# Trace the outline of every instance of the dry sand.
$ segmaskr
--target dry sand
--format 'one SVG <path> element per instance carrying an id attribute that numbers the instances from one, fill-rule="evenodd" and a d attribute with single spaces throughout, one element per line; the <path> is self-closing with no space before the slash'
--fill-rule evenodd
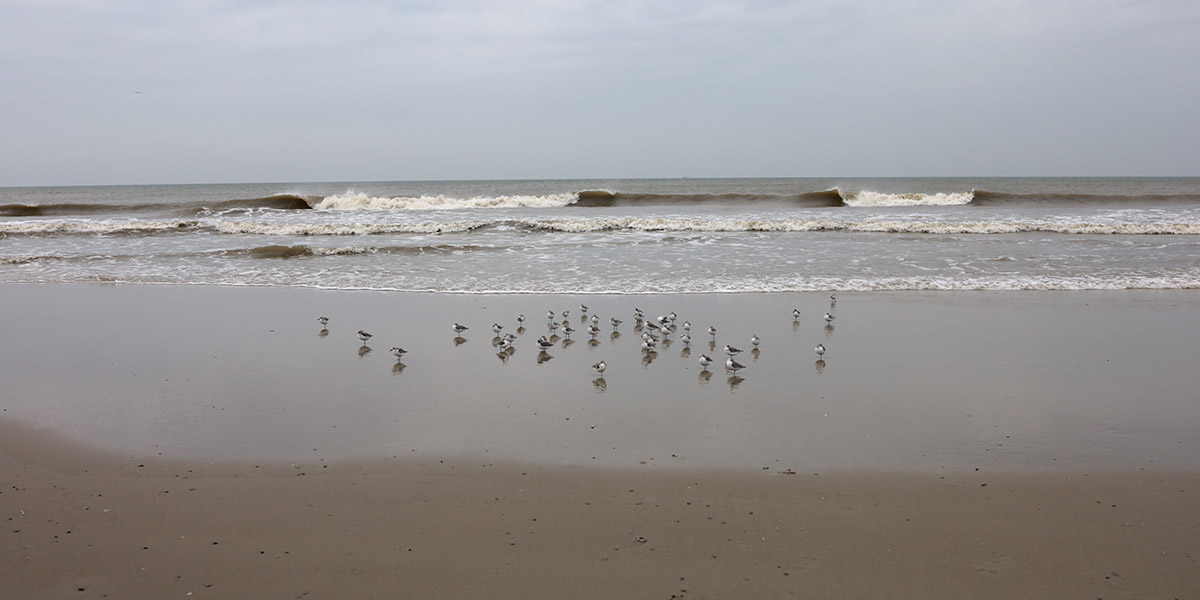
<path id="1" fill-rule="evenodd" d="M 763 598 L 1200 598 L 1200 373 L 1194 366 L 1200 337 L 1200 297 L 1191 292 L 1007 294 L 846 294 L 838 299 L 836 328 L 823 327 L 824 295 L 790 295 L 585 298 L 607 317 L 641 305 L 650 315 L 675 309 L 701 329 L 718 323 L 723 344 L 762 334 L 763 348 L 736 377 L 719 370 L 706 377 L 679 343 L 647 361 L 632 333 L 556 345 L 548 362 L 527 347 L 543 331 L 546 308 L 576 310 L 580 298 L 438 296 L 131 286 L 0 286 L 0 303 L 13 308 L 0 352 L 1 597 L 24 598 Z M 511 321 L 518 311 L 531 318 L 516 353 L 506 358 L 488 343 L 491 322 Z M 472 326 L 466 343 L 451 342 L 454 320 Z M 810 347 L 819 340 L 831 349 L 819 371 Z M 600 357 L 611 365 L 603 383 L 587 367 Z M 373 352 L 355 338 L 359 327 L 374 331 Z M 395 343 L 411 352 L 399 366 L 386 350 Z M 330 333 L 318 335 L 318 314 L 331 316 Z M 791 307 L 802 306 L 806 319 L 792 322 Z"/>
<path id="2" fill-rule="evenodd" d="M 110 457 L 8 422 L 2 429 L 0 517 L 6 521 L 0 563 L 6 597 L 17 598 L 779 598 L 1196 598 L 1200 583 L 1200 474 L 1184 472 L 898 474 L 894 473 L 758 474 L 640 469 L 614 470 L 451 461 L 375 460 L 340 464 L 214 465 Z"/>

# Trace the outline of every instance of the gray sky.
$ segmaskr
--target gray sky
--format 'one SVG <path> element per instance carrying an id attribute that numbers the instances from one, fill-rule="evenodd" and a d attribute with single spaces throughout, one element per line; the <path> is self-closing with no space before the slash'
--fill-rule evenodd
<path id="1" fill-rule="evenodd" d="M 0 185 L 527 178 L 1041 175 L 1200 175 L 1200 2 L 1095 0 L 733 1 L 338 1 L 205 0 L 190 2 L 74 0 L 6 0 L 0 4 Z"/>

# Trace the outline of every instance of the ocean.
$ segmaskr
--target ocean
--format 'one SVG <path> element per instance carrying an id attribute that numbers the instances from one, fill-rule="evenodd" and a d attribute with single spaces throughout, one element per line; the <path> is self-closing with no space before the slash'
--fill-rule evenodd
<path id="1" fill-rule="evenodd" d="M 106 282 L 494 294 L 643 294 L 901 290 L 1079 290 L 1200 288 L 1200 178 L 807 178 L 799 179 L 714 179 L 358 182 L 0 188 L 0 283 Z"/>

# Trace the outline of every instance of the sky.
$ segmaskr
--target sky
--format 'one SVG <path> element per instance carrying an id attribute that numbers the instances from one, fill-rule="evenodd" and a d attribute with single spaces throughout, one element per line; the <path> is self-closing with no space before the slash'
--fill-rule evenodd
<path id="1" fill-rule="evenodd" d="M 707 177 L 1071 176 L 1200 176 L 1200 1 L 1053 0 L 551 1 L 196 0 L 191 2 L 75 0 L 4 0 L 0 10 L 0 186 L 333 181 Z"/>

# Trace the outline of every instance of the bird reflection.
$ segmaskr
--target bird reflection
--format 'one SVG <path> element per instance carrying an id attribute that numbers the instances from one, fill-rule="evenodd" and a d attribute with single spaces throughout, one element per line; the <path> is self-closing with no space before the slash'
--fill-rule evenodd
<path id="1" fill-rule="evenodd" d="M 565 349 L 574 344 L 576 342 L 570 338 L 566 338 L 562 340 L 561 347 Z"/>
<path id="2" fill-rule="evenodd" d="M 656 351 L 653 350 L 643 351 L 642 366 L 645 367 L 649 366 L 655 359 L 658 355 Z"/>
<path id="3" fill-rule="evenodd" d="M 744 381 L 743 377 L 737 375 L 733 375 L 727 378 L 727 383 L 731 391 L 733 391 Z"/>
<path id="4" fill-rule="evenodd" d="M 598 393 L 602 393 L 606 391 L 607 387 L 606 381 L 604 377 L 599 377 L 592 380 L 592 384 Z"/>
<path id="5" fill-rule="evenodd" d="M 524 326 L 520 326 L 515 330 L 518 335 L 522 335 L 526 332 L 526 328 Z"/>
<path id="6" fill-rule="evenodd" d="M 712 372 L 707 370 L 700 371 L 698 376 L 698 380 L 701 385 L 705 385 L 710 381 L 712 376 Z"/>
<path id="7" fill-rule="evenodd" d="M 832 335 L 835 329 L 835 325 L 829 324 L 824 327 L 824 331 L 827 338 L 828 337 Z"/>
<path id="8" fill-rule="evenodd" d="M 753 360 L 756 361 L 759 359 L 761 353 L 759 348 L 753 348 L 750 353 L 752 357 Z"/>
<path id="9" fill-rule="evenodd" d="M 552 359 L 553 356 L 542 350 L 537 356 L 537 364 L 541 365 L 542 364 Z"/>
<path id="10" fill-rule="evenodd" d="M 611 341 L 615 341 L 621 337 L 621 333 L 618 331 L 613 331 L 609 336 Z"/>
<path id="11" fill-rule="evenodd" d="M 819 359 L 815 361 L 814 365 L 818 374 L 823 373 L 826 363 L 824 359 Z"/>
<path id="12" fill-rule="evenodd" d="M 367 345 L 363 345 L 359 347 L 357 352 L 359 357 L 364 357 L 373 350 Z"/>
<path id="13" fill-rule="evenodd" d="M 395 375 L 400 375 L 407 366 L 402 362 L 397 361 L 392 368 L 392 373 Z"/>
<path id="14" fill-rule="evenodd" d="M 458 337 L 453 338 L 453 342 L 456 347 L 461 345 L 467 342 L 467 339 L 463 337 L 459 336 L 456 336 Z"/>
<path id="15" fill-rule="evenodd" d="M 685 359 L 690 357 L 691 353 L 691 348 L 688 346 L 686 346 L 681 350 L 680 357 Z"/>

